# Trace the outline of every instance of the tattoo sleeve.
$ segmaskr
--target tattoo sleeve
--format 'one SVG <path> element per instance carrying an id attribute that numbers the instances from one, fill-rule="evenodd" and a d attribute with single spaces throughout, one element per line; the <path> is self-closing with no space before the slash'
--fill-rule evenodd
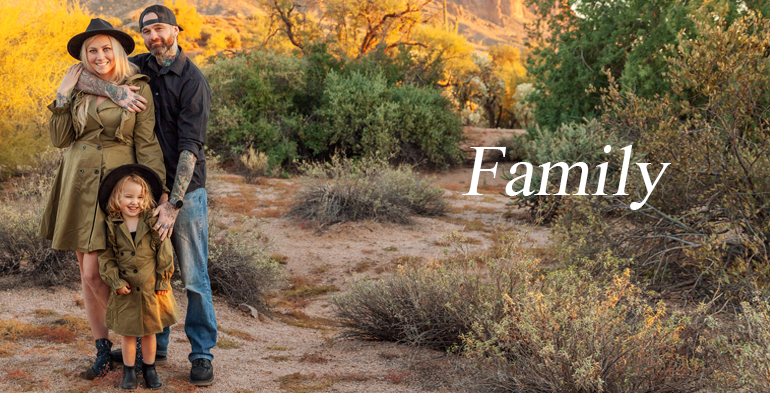
<path id="1" fill-rule="evenodd" d="M 69 97 L 61 94 L 57 92 L 56 97 L 56 107 L 62 107 L 68 103 L 69 101 Z"/>
<path id="2" fill-rule="evenodd" d="M 184 149 L 180 155 L 173 187 L 169 199 L 183 199 L 184 196 L 193 176 L 195 165 L 197 158 L 193 153 Z"/>
<path id="3" fill-rule="evenodd" d="M 113 102 L 118 103 L 118 101 L 125 100 L 128 94 L 123 90 L 114 85 L 99 78 L 84 70 L 81 74 L 78 82 L 75 87 L 76 88 L 85 92 L 93 95 L 109 97 Z"/>

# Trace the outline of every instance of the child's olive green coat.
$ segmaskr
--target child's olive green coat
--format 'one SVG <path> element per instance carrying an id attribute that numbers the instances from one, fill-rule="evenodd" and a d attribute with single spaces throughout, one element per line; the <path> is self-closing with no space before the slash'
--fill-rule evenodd
<path id="1" fill-rule="evenodd" d="M 162 332 L 163 328 L 174 324 L 181 316 L 173 295 L 170 280 L 174 270 L 173 261 L 173 250 L 169 237 L 161 242 L 158 232 L 152 228 L 157 221 L 157 217 L 152 217 L 153 209 L 143 213 L 136 228 L 136 241 L 133 240 L 127 226 L 122 218 L 107 217 L 106 221 L 107 227 L 107 248 L 99 255 L 100 273 L 103 279 L 112 289 L 107 306 L 105 326 L 121 336 L 141 337 Z M 116 290 L 127 285 L 132 289 L 128 295 L 118 295 Z M 166 295 L 156 295 L 155 290 L 169 290 Z"/>

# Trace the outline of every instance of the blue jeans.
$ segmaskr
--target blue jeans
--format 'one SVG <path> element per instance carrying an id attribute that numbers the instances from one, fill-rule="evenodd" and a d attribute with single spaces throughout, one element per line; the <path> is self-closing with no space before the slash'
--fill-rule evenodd
<path id="1" fill-rule="evenodd" d="M 211 361 L 214 357 L 210 350 L 217 343 L 217 325 L 207 267 L 208 257 L 207 196 L 206 189 L 200 188 L 184 196 L 184 205 L 180 210 L 174 225 L 171 238 L 180 266 L 180 270 L 188 301 L 185 323 L 185 332 L 191 345 L 191 352 L 188 357 L 190 361 L 201 358 L 207 359 Z M 168 352 L 168 346 L 170 338 L 170 330 L 167 326 L 162 333 L 156 334 L 157 344 L 156 355 L 166 356 Z"/>

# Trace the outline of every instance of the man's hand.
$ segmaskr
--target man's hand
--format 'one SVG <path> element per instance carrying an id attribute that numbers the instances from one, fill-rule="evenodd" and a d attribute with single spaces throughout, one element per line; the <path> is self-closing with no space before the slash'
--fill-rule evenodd
<path id="1" fill-rule="evenodd" d="M 115 86 L 116 91 L 115 94 L 110 94 L 108 97 L 112 99 L 113 95 L 118 100 L 114 100 L 116 104 L 130 112 L 140 112 L 146 109 L 146 105 L 147 101 L 144 97 L 133 92 L 140 90 L 140 87 L 128 85 L 121 85 L 119 86 Z"/>
<path id="2" fill-rule="evenodd" d="M 127 284 L 127 286 L 117 289 L 116 292 L 121 295 L 126 295 L 130 293 L 131 291 L 130 287 Z"/>
<path id="3" fill-rule="evenodd" d="M 158 207 L 154 211 L 153 216 L 160 216 L 156 224 L 153 228 L 159 233 L 161 242 L 162 241 L 171 236 L 173 232 L 173 226 L 178 215 L 178 211 L 172 204 L 168 202 L 168 194 L 165 193 L 161 196 Z"/>
<path id="4" fill-rule="evenodd" d="M 165 295 L 170 291 L 166 290 L 156 290 L 156 295 L 161 296 Z"/>
<path id="5" fill-rule="evenodd" d="M 140 90 L 140 87 L 126 85 L 116 86 L 92 74 L 85 70 L 83 70 L 75 87 L 89 94 L 108 97 L 119 106 L 131 112 L 140 112 L 146 109 L 147 100 L 140 95 L 133 92 Z"/>
<path id="6" fill-rule="evenodd" d="M 61 107 L 68 102 L 68 96 L 69 94 L 75 86 L 83 70 L 82 63 L 78 63 L 70 67 L 66 72 L 61 84 L 57 90 L 56 99 L 56 106 Z"/>

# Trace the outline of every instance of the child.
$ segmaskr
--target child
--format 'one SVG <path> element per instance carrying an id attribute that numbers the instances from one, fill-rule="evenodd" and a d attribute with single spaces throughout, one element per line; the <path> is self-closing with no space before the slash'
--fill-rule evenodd
<path id="1" fill-rule="evenodd" d="M 108 216 L 106 220 L 107 232 L 107 247 L 99 256 L 100 273 L 103 279 L 112 289 L 107 306 L 105 326 L 121 336 L 124 365 L 123 389 L 136 389 L 138 385 L 136 375 L 136 366 L 135 362 L 137 337 L 141 337 L 142 370 L 147 388 L 157 389 L 162 386 L 155 369 L 156 334 L 179 320 L 179 311 L 171 290 L 170 279 L 173 272 L 173 249 L 168 238 L 161 242 L 158 232 L 152 229 L 158 218 L 153 216 L 155 201 L 162 190 L 162 183 L 156 173 L 149 168 L 138 164 L 120 166 L 106 176 L 99 190 L 99 204 Z"/>

